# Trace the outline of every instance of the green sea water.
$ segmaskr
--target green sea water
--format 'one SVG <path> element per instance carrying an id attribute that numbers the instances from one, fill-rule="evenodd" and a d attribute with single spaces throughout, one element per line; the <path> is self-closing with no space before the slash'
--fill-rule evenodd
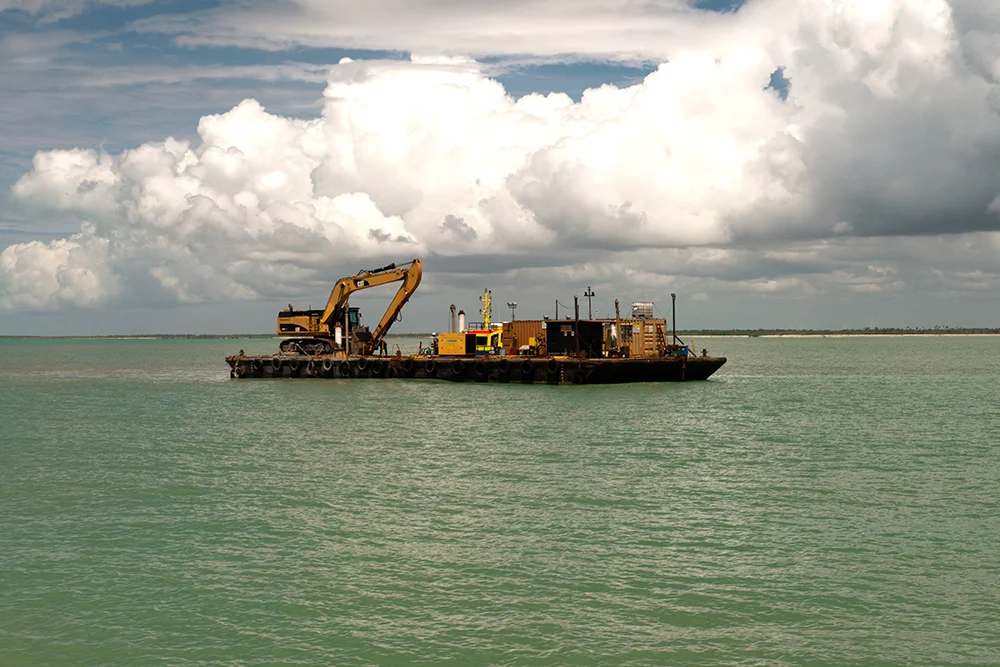
<path id="1" fill-rule="evenodd" d="M 975 665 L 1000 664 L 1000 338 L 695 339 L 730 361 L 710 382 L 583 387 L 461 384 L 391 380 L 231 380 L 222 357 L 244 347 L 250 353 L 275 350 L 271 340 L 0 340 L 0 665 Z"/>

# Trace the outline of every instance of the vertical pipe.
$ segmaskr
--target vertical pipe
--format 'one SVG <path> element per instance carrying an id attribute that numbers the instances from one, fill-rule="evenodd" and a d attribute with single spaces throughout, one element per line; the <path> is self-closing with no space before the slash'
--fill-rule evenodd
<path id="1" fill-rule="evenodd" d="M 450 333 L 455 333 L 456 319 L 456 309 L 455 304 L 450 304 Z"/>
<path id="2" fill-rule="evenodd" d="M 559 303 L 557 298 L 555 301 L 555 315 L 554 319 L 557 320 L 559 319 L 558 315 L 558 311 Z"/>
<path id="3" fill-rule="evenodd" d="M 351 331 L 349 327 L 349 302 L 345 301 L 344 308 L 344 332 L 345 337 L 344 342 L 345 357 L 350 357 L 350 343 Z"/>
<path id="4" fill-rule="evenodd" d="M 617 334 L 615 342 L 615 348 L 620 351 L 621 345 L 621 341 L 622 337 L 620 319 L 620 311 L 619 300 L 616 298 L 614 302 L 615 306 L 615 325 Z"/>
<path id="5" fill-rule="evenodd" d="M 673 344 L 677 344 L 676 325 L 676 294 L 671 292 L 672 306 L 672 332 Z"/>
<path id="6" fill-rule="evenodd" d="M 578 298 L 575 294 L 574 297 L 575 323 L 575 334 L 576 356 L 579 357 L 580 353 L 580 335 L 579 324 L 580 320 L 579 315 L 579 303 Z"/>

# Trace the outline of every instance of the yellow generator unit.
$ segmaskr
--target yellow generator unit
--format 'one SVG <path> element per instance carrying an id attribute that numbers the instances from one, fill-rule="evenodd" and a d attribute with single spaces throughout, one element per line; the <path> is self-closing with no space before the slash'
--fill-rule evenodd
<path id="1" fill-rule="evenodd" d="M 476 338 L 474 334 L 461 332 L 459 333 L 442 333 L 438 335 L 438 354 L 444 356 L 473 356 L 476 352 Z"/>

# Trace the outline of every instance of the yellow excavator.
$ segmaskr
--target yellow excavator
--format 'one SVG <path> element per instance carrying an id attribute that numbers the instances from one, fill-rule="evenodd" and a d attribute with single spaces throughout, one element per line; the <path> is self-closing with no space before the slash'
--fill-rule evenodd
<path id="1" fill-rule="evenodd" d="M 422 263 L 418 258 L 410 262 L 399 264 L 392 264 L 372 270 L 364 270 L 352 276 L 341 278 L 332 289 L 327 305 L 324 310 L 295 310 L 291 305 L 277 314 L 278 334 L 282 336 L 296 336 L 282 341 L 280 348 L 283 353 L 295 353 L 308 355 L 333 354 L 340 356 L 366 356 L 385 349 L 383 338 L 419 284 L 422 276 Z M 358 291 L 398 281 L 403 282 L 374 331 L 360 325 L 360 310 L 348 306 L 349 296 Z"/>

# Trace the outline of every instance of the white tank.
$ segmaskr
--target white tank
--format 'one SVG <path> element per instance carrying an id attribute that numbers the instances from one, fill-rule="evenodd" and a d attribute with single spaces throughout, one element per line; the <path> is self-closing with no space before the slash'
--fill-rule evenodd
<path id="1" fill-rule="evenodd" d="M 343 335 L 342 332 L 342 327 L 339 323 L 335 325 L 334 332 L 335 341 L 337 346 L 340 347 L 342 346 Z"/>
<path id="2" fill-rule="evenodd" d="M 458 314 L 458 329 L 460 333 L 466 331 L 466 316 L 464 310 L 460 310 Z"/>

